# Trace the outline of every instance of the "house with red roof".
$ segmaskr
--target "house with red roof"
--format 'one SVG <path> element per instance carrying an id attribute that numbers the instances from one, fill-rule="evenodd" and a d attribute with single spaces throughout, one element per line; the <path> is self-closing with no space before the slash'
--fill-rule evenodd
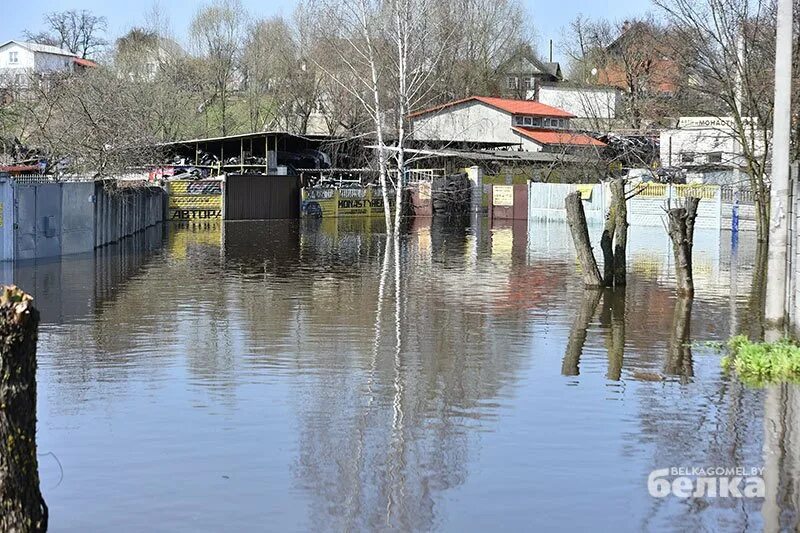
<path id="1" fill-rule="evenodd" d="M 11 40 L 0 45 L 0 87 L 23 88 L 29 87 L 32 80 L 45 78 L 50 75 L 67 74 L 82 70 L 97 67 L 96 63 L 90 60 L 82 58 L 67 50 L 54 46 L 37 43 Z"/>
<path id="2" fill-rule="evenodd" d="M 462 144 L 480 144 L 485 143 L 517 146 L 524 151 L 568 153 L 602 149 L 606 144 L 585 133 L 571 130 L 571 119 L 576 117 L 568 112 L 536 101 L 478 96 L 473 96 L 409 114 L 413 138 L 418 141 L 452 142 Z"/>

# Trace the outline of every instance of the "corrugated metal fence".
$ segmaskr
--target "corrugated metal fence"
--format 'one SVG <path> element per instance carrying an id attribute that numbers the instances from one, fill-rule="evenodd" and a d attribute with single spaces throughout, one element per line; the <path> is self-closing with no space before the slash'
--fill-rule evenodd
<path id="1" fill-rule="evenodd" d="M 636 189 L 629 187 L 630 192 L 638 193 L 628 200 L 628 217 L 630 225 L 647 226 L 659 226 L 663 225 L 664 210 L 687 196 L 701 197 L 696 225 L 700 228 L 720 229 L 723 225 L 721 193 L 719 186 L 701 185 L 703 186 L 687 185 L 657 184 L 651 183 Z M 564 199 L 569 192 L 580 191 L 583 199 L 587 222 L 591 224 L 602 224 L 610 205 L 611 195 L 608 184 L 559 184 L 529 183 L 529 220 L 565 220 Z"/>
<path id="2" fill-rule="evenodd" d="M 121 239 L 164 220 L 166 196 L 162 188 L 150 186 L 117 186 L 116 180 L 96 181 L 92 179 L 57 179 L 41 176 L 27 176 L 22 179 L 12 178 L 0 179 L 0 261 L 44 258 L 86 252 Z"/>

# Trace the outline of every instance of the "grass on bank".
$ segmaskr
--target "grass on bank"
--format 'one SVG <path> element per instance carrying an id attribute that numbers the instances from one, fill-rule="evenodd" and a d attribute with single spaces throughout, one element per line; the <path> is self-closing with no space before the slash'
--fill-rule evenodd
<path id="1" fill-rule="evenodd" d="M 761 342 L 751 342 L 746 336 L 740 335 L 732 338 L 728 343 L 730 354 L 722 358 L 722 367 L 727 371 L 733 370 L 742 381 L 748 384 L 756 386 L 785 381 L 800 382 L 800 346 L 788 339 L 784 339 L 773 343 Z"/>

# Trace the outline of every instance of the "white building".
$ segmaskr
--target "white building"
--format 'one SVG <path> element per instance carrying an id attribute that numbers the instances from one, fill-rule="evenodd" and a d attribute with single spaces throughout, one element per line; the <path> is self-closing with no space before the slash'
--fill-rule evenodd
<path id="1" fill-rule="evenodd" d="M 733 171 L 744 166 L 745 162 L 742 153 L 740 141 L 733 128 L 733 120 L 728 117 L 680 117 L 677 129 L 664 130 L 660 134 L 660 157 L 662 166 L 683 169 L 691 174 L 720 176 L 727 172 L 727 178 L 715 178 L 715 181 L 733 179 Z M 763 138 L 759 135 L 754 122 L 750 122 L 751 131 L 747 141 L 753 144 L 753 151 L 757 156 L 765 154 Z"/>
<path id="2" fill-rule="evenodd" d="M 426 140 L 468 144 L 473 143 L 516 145 L 523 150 L 534 152 L 544 151 L 551 152 L 571 151 L 603 148 L 605 144 L 583 133 L 571 130 L 571 120 L 575 117 L 572 113 L 534 101 L 476 96 L 410 114 L 413 139 L 422 141 Z"/>
<path id="3" fill-rule="evenodd" d="M 598 128 L 593 123 L 608 123 L 616 118 L 621 95 L 618 89 L 609 87 L 578 86 L 564 82 L 560 83 L 541 83 L 527 95 L 528 99 L 535 100 L 543 104 L 565 110 L 584 122 L 589 122 L 588 127 Z"/>
<path id="4" fill-rule="evenodd" d="M 61 73 L 70 73 L 78 69 L 96 66 L 94 62 L 81 58 L 66 50 L 52 46 L 12 40 L 0 45 L 0 86 L 26 88 L 34 77 L 45 77 L 52 74 Z"/>

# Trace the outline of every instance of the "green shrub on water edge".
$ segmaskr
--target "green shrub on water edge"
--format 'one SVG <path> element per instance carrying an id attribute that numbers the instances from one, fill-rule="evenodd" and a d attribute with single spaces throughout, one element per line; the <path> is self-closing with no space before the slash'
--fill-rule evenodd
<path id="1" fill-rule="evenodd" d="M 734 370 L 740 379 L 747 384 L 758 386 L 783 381 L 800 382 L 800 346 L 787 338 L 773 343 L 759 342 L 753 343 L 744 335 L 732 337 L 728 343 L 730 354 L 722 358 L 721 365 L 727 371 Z"/>

